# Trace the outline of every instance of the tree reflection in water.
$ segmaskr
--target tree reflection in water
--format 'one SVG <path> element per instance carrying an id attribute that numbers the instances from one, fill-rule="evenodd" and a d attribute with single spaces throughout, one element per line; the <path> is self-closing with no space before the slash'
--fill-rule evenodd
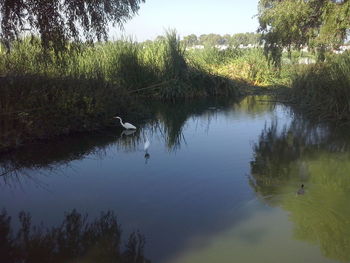
<path id="1" fill-rule="evenodd" d="M 0 187 L 2 183 L 7 186 L 19 184 L 25 179 L 32 180 L 39 180 L 31 176 L 31 171 L 37 171 L 40 169 L 45 169 L 50 171 L 50 173 L 57 172 L 57 168 L 69 165 L 72 161 L 86 158 L 88 155 L 102 159 L 105 157 L 105 152 L 110 148 L 117 148 L 118 151 L 131 152 L 139 151 L 143 149 L 144 137 L 146 133 L 151 137 L 155 134 L 160 136 L 169 152 L 175 151 L 180 148 L 181 144 L 185 144 L 185 138 L 183 134 L 183 129 L 186 122 L 190 117 L 203 115 L 208 116 L 208 124 L 216 112 L 208 109 L 208 105 L 218 108 L 222 111 L 230 111 L 232 107 L 237 107 L 237 100 L 218 99 L 204 99 L 179 102 L 175 104 L 167 104 L 155 101 L 150 104 L 151 110 L 154 114 L 154 118 L 149 120 L 138 127 L 137 131 L 127 131 L 114 129 L 97 132 L 93 134 L 82 134 L 50 141 L 50 143 L 42 143 L 35 146 L 29 145 L 18 150 L 7 154 L 0 155 Z M 239 107 L 250 108 L 257 103 L 253 96 L 243 100 L 239 103 Z M 265 107 L 259 111 L 265 111 L 271 109 Z"/>
<path id="2" fill-rule="evenodd" d="M 350 142 L 347 130 L 335 130 L 329 127 L 314 126 L 306 121 L 295 118 L 290 126 L 279 129 L 278 122 L 274 122 L 270 127 L 265 127 L 258 141 L 254 146 L 254 158 L 251 164 L 250 184 L 264 201 L 271 205 L 282 207 L 290 213 L 290 219 L 294 224 L 294 232 L 295 238 L 319 245 L 323 253 L 326 257 L 345 262 L 350 262 L 350 208 L 349 204 L 350 196 Z M 303 182 L 305 186 L 305 194 L 297 197 L 294 193 Z"/>
<path id="3" fill-rule="evenodd" d="M 37 226 L 32 226 L 30 214 L 23 212 L 19 213 L 20 228 L 15 235 L 11 225 L 11 217 L 7 215 L 6 211 L 0 212 L 0 262 L 9 263 L 32 263 L 43 262 L 47 263 L 78 262 L 116 262 L 126 263 L 130 262 L 137 263 L 151 262 L 144 257 L 144 253 L 145 237 L 138 232 L 135 232 L 130 235 L 124 249 L 122 250 L 121 228 L 114 213 L 110 211 L 101 213 L 100 217 L 89 223 L 87 215 L 83 215 L 74 210 L 65 214 L 65 218 L 60 226 L 49 229 L 45 229 L 43 225 Z"/>

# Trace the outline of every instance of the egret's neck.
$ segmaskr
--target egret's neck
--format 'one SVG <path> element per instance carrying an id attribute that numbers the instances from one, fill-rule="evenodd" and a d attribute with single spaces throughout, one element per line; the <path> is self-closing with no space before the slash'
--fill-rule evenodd
<path id="1" fill-rule="evenodd" d="M 124 125 L 121 119 L 121 118 L 118 117 L 118 119 L 119 119 L 122 126 Z"/>

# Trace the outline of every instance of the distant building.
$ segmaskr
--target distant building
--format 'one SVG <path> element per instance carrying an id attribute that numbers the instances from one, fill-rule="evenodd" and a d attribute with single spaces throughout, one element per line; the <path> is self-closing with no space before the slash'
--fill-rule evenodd
<path id="1" fill-rule="evenodd" d="M 333 49 L 332 51 L 334 52 L 332 53 L 341 54 L 346 51 L 349 50 L 350 50 L 350 45 L 344 45 L 340 46 L 337 50 Z"/>
<path id="2" fill-rule="evenodd" d="M 241 44 L 237 47 L 243 49 L 247 49 L 259 47 L 259 45 L 257 44 L 251 44 L 245 45 Z"/>
<path id="3" fill-rule="evenodd" d="M 202 45 L 193 45 L 195 46 L 187 47 L 186 50 L 197 49 L 204 49 L 204 46 Z"/>
<path id="4" fill-rule="evenodd" d="M 316 60 L 312 58 L 306 57 L 301 57 L 303 58 L 299 58 L 298 63 L 299 64 L 312 64 L 316 63 Z"/>
<path id="5" fill-rule="evenodd" d="M 301 51 L 306 52 L 308 52 L 309 51 L 308 46 L 305 46 L 301 48 Z"/>
<path id="6" fill-rule="evenodd" d="M 225 50 L 229 48 L 229 45 L 215 45 L 215 49 L 216 48 L 220 50 Z"/>

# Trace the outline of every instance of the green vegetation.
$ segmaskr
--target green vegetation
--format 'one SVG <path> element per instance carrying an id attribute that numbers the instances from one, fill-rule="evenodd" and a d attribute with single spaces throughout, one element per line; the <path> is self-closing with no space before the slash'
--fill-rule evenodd
<path id="1" fill-rule="evenodd" d="M 193 61 L 208 71 L 240 82 L 240 86 L 288 86 L 290 83 L 292 72 L 294 71 L 295 65 L 291 64 L 286 64 L 280 69 L 271 66 L 265 58 L 263 50 L 260 48 L 252 48 L 246 49 L 230 48 L 223 50 L 219 50 L 213 47 L 212 48 L 208 47 L 203 49 L 195 49 L 189 50 L 189 55 Z"/>
<path id="2" fill-rule="evenodd" d="M 260 0 L 258 5 L 259 13 L 258 15 L 260 26 L 258 31 L 262 34 L 262 38 L 266 53 L 276 66 L 280 66 L 283 48 L 289 51 L 293 49 L 299 49 L 303 47 L 307 47 L 317 52 L 320 61 L 324 60 L 326 51 L 330 51 L 334 48 L 336 48 L 343 44 L 347 36 L 347 31 L 350 26 L 350 2 L 341 0 L 339 1 L 326 0 L 322 1 L 316 0 L 305 1 L 295 0 L 284 0 L 280 1 L 272 0 Z"/>
<path id="3" fill-rule="evenodd" d="M 300 107 L 307 111 L 314 118 L 322 120 L 328 120 L 340 122 L 343 124 L 350 121 L 350 53 L 347 52 L 341 55 L 336 55 L 328 57 L 326 63 L 320 63 L 301 69 L 298 74 L 294 77 L 292 87 L 292 93 L 294 102 Z"/>
<path id="4" fill-rule="evenodd" d="M 124 23 L 135 15 L 139 9 L 140 5 L 145 0 L 122 1 L 124 0 L 93 0 L 65 1 L 51 0 L 47 1 L 35 0 L 5 0 L 0 2 L 0 41 L 5 44 L 7 51 L 10 52 L 13 41 L 21 39 L 22 34 L 40 37 L 42 46 L 46 51 L 53 49 L 57 54 L 66 50 L 68 42 L 76 44 L 81 43 L 83 39 L 90 43 L 96 40 L 107 40 L 108 34 L 108 28 L 110 25 L 122 27 Z"/>
<path id="5" fill-rule="evenodd" d="M 206 47 L 213 47 L 217 45 L 225 45 L 236 48 L 240 46 L 247 46 L 249 45 L 254 46 L 258 46 L 260 41 L 260 34 L 249 32 L 247 33 L 239 33 L 231 35 L 227 34 L 222 36 L 218 34 L 203 34 L 199 36 L 193 34 L 183 37 L 183 43 L 188 47 L 192 47 L 196 45 L 202 45 Z"/>
<path id="6" fill-rule="evenodd" d="M 344 43 L 347 38 L 350 25 L 350 1 L 335 1 L 327 0 L 323 1 L 313 0 L 309 1 L 289 0 L 278 1 L 272 0 L 259 0 L 259 30 L 267 57 L 275 66 L 283 68 L 283 51 L 287 51 L 291 57 L 293 51 L 306 48 L 316 55 L 319 64 L 298 68 L 291 79 L 292 97 L 297 105 L 309 112 L 311 116 L 317 120 L 328 120 L 343 123 L 348 122 L 350 118 L 350 107 L 349 103 L 350 85 L 349 78 L 350 62 L 348 53 L 338 56 L 334 54 Z"/>
<path id="7" fill-rule="evenodd" d="M 143 96 L 170 100 L 202 96 L 237 95 L 237 89 L 232 81 L 209 72 L 188 60 L 185 55 L 185 50 L 181 44 L 175 32 L 169 32 L 164 40 L 141 45 L 130 40 L 123 40 L 90 46 L 82 44 L 78 46 L 68 46 L 66 51 L 58 54 L 51 50 L 43 50 L 40 41 L 35 38 L 28 38 L 13 43 L 12 51 L 8 54 L 3 48 L 0 54 L 0 92 L 5 95 L 0 97 L 1 127 L 0 149 L 20 145 L 23 141 L 38 138 L 46 138 L 62 134 L 92 130 L 110 125 L 114 114 L 126 116 L 131 120 L 142 117 L 141 112 L 145 112 L 145 105 L 140 104 L 136 97 Z"/>
<path id="8" fill-rule="evenodd" d="M 0 76 L 0 111 L 0 149 L 10 148 L 34 139 L 50 137 L 74 132 L 89 131 L 112 125 L 113 114 L 127 115 L 129 120 L 142 119 L 147 110 L 139 98 L 148 97 L 171 101 L 182 98 L 214 96 L 237 96 L 257 87 L 292 87 L 292 98 L 319 119 L 335 119 L 342 122 L 348 121 L 350 116 L 349 95 L 349 59 L 347 54 L 340 57 L 329 54 L 343 43 L 346 35 L 349 2 L 286 0 L 282 1 L 260 0 L 259 5 L 259 33 L 244 33 L 222 36 L 215 34 L 185 36 L 181 42 L 175 31 L 171 31 L 153 41 L 137 43 L 129 39 L 91 44 L 95 40 L 107 39 L 107 22 L 115 23 L 120 26 L 134 15 L 143 1 L 125 2 L 97 1 L 93 3 L 75 2 L 62 8 L 57 0 L 50 4 L 27 1 L 6 1 L 0 5 L 1 15 Z M 309 66 L 299 65 L 299 58 L 317 58 L 323 62 Z M 39 30 L 40 34 L 19 38 L 25 19 L 29 19 L 28 28 L 30 35 Z M 87 19 L 95 10 L 102 14 L 91 20 Z M 299 51 L 306 46 L 311 52 Z M 58 24 L 53 29 L 45 24 Z M 87 41 L 82 44 L 82 33 Z M 46 17 L 45 21 L 40 21 L 39 16 Z M 72 10 L 80 10 L 74 16 Z M 53 16 L 47 17 L 50 11 Z M 64 20 L 68 23 L 58 23 Z M 263 42 L 264 48 L 259 47 Z M 202 44 L 202 48 L 195 47 Z"/>

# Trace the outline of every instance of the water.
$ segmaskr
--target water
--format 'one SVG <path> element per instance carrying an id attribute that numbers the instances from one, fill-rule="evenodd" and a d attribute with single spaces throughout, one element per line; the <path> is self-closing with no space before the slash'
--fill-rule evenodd
<path id="1" fill-rule="evenodd" d="M 42 222 L 48 227 L 57 226 L 62 222 L 65 213 L 74 209 L 93 218 L 98 217 L 101 211 L 113 210 L 117 215 L 126 239 L 129 232 L 138 230 L 146 237 L 145 254 L 152 262 L 169 263 L 202 262 L 350 262 L 350 164 L 349 137 L 345 131 L 335 131 L 329 127 L 313 125 L 287 106 L 267 102 L 268 97 L 250 97 L 238 102 L 227 100 L 202 100 L 171 105 L 156 104 L 152 106 L 157 116 L 132 133 L 117 129 L 92 135 L 83 135 L 30 146 L 0 159 L 0 204 L 12 217 L 13 229 L 20 227 L 16 216 L 23 210 L 30 213 L 34 224 Z M 146 155 L 143 149 L 147 137 L 151 143 Z M 305 185 L 304 194 L 296 194 L 301 184 Z"/>

